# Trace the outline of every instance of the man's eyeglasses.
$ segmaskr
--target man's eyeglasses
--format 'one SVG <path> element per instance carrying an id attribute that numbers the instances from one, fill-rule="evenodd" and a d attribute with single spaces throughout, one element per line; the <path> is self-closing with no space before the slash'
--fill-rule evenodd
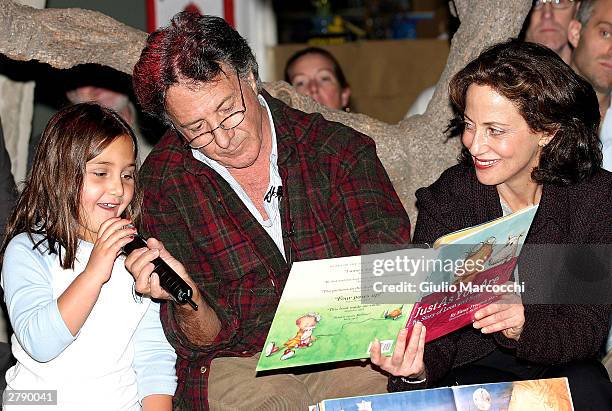
<path id="1" fill-rule="evenodd" d="M 194 131 L 188 130 L 179 131 L 177 125 L 174 129 L 184 136 L 189 141 L 185 144 L 185 148 L 196 149 L 200 149 L 211 143 L 215 139 L 214 132 L 220 129 L 226 131 L 236 128 L 237 126 L 241 124 L 245 117 L 246 109 L 241 83 L 239 76 L 237 75 L 241 98 L 241 104 L 243 108 L 231 114 L 222 120 L 218 125 L 218 126 L 210 130 L 202 132 L 201 130 Z"/>
<path id="2" fill-rule="evenodd" d="M 534 2 L 533 9 L 538 10 L 542 8 L 546 3 L 550 3 L 553 9 L 564 9 L 568 8 L 572 5 L 573 5 L 575 0 L 535 0 Z"/>

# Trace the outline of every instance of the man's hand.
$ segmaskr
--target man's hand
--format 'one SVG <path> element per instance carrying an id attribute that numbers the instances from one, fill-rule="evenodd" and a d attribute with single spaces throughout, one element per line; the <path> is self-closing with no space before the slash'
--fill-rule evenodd
<path id="1" fill-rule="evenodd" d="M 135 290 L 140 293 L 154 298 L 171 300 L 172 298 L 166 291 L 161 288 L 158 275 L 153 272 L 154 268 L 152 261 L 159 256 L 193 289 L 192 299 L 198 306 L 198 311 L 194 310 L 187 304 L 177 304 L 174 313 L 177 323 L 189 341 L 197 345 L 208 345 L 212 342 L 221 330 L 221 324 L 216 314 L 204 301 L 198 288 L 186 271 L 183 265 L 166 250 L 161 242 L 151 237 L 147 241 L 147 248 L 136 249 L 126 258 L 125 265 L 135 278 Z"/>
<path id="2" fill-rule="evenodd" d="M 196 299 L 197 288 L 187 273 L 183 265 L 168 252 L 160 241 L 150 237 L 147 241 L 147 248 L 141 248 L 133 251 L 125 260 L 125 265 L 128 270 L 135 278 L 135 289 L 138 293 L 150 296 L 157 299 L 164 299 L 168 300 L 173 298 L 160 285 L 159 276 L 153 272 L 154 266 L 152 262 L 155 258 L 160 257 L 191 287 L 194 293 L 193 299 Z"/>

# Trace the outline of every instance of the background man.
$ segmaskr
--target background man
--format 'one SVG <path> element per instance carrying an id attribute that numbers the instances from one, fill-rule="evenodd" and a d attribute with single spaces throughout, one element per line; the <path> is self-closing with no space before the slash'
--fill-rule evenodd
<path id="1" fill-rule="evenodd" d="M 569 63 L 572 51 L 568 39 L 568 27 L 576 12 L 578 1 L 570 0 L 536 0 L 532 9 L 527 19 L 528 23 L 525 35 L 525 40 L 531 42 L 541 44 L 553 50 L 567 63 Z"/>
<path id="2" fill-rule="evenodd" d="M 565 62 L 569 64 L 571 54 L 572 50 L 568 41 L 568 26 L 575 14 L 579 0 L 536 0 L 530 12 L 525 21 L 519 38 L 523 38 L 527 41 L 541 44 L 555 51 Z M 424 113 L 435 91 L 435 86 L 431 86 L 421 92 L 406 114 L 405 118 L 418 114 Z"/>
<path id="3" fill-rule="evenodd" d="M 137 112 L 128 95 L 123 92 L 95 85 L 81 85 L 66 92 L 66 96 L 70 103 L 75 104 L 86 102 L 94 102 L 104 107 L 110 108 L 117 112 L 130 126 L 134 132 L 138 140 L 139 160 L 141 164 L 152 149 L 153 144 L 144 138 L 139 124 Z"/>
<path id="4" fill-rule="evenodd" d="M 602 167 L 608 171 L 612 171 L 612 108 L 611 104 L 612 82 L 612 0 L 583 0 L 574 20 L 572 20 L 569 27 L 568 38 L 574 48 L 571 58 L 571 67 L 591 84 L 595 91 L 598 99 L 601 118 L 599 134 L 602 145 L 603 162 Z M 610 353 L 612 349 L 612 328 L 611 328 L 605 350 Z M 602 203 L 603 208 L 609 206 Z"/>
<path id="5" fill-rule="evenodd" d="M 141 165 L 144 160 L 161 134 L 161 130 L 155 129 L 158 125 L 141 117 L 130 98 L 132 88 L 129 76 L 104 67 L 93 65 L 83 65 L 64 72 L 52 72 L 48 93 L 49 97 L 58 108 L 65 105 L 87 102 L 92 102 L 116 111 L 130 126 L 136 135 L 138 142 L 138 155 Z M 28 153 L 28 169 L 30 169 L 41 135 L 37 134 L 30 138 Z"/>
<path id="6" fill-rule="evenodd" d="M 318 368 L 318 372 L 286 373 L 255 377 L 255 366 L 293 261 L 357 255 L 365 244 L 401 244 L 409 242 L 409 220 L 375 152 L 373 140 L 343 125 L 326 121 L 320 114 L 306 114 L 288 107 L 261 89 L 256 61 L 245 40 L 223 20 L 217 17 L 180 13 L 169 26 L 151 34 L 134 70 L 134 91 L 143 110 L 167 122 L 171 127 L 149 156 L 140 172 L 145 189 L 144 222 L 147 233 L 162 240 L 168 251 L 185 264 L 185 269 L 174 260 L 170 261 L 192 286 L 199 311 L 172 303 L 165 304 L 161 314 L 167 337 L 177 351 L 179 387 L 174 398 L 179 409 L 217 409 L 302 409 L 324 398 L 381 392 L 386 390 L 386 377 L 362 363 Z M 150 249 L 133 252 L 125 262 L 137 279 L 136 290 L 167 299 L 157 280 L 149 261 L 160 253 L 165 259 L 172 259 L 157 241 L 149 240 Z"/>
<path id="7" fill-rule="evenodd" d="M 603 168 L 612 171 L 612 110 L 611 103 L 612 81 L 612 0 L 584 0 L 577 13 L 576 19 L 571 21 L 569 28 L 568 38 L 574 49 L 570 64 L 575 71 L 586 79 L 593 87 L 597 95 L 601 115 L 600 138 L 603 145 Z"/>

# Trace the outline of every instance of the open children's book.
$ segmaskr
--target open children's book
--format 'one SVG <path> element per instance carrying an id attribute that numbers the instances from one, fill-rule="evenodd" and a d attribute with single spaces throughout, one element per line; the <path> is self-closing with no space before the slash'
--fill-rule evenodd
<path id="1" fill-rule="evenodd" d="M 408 410 L 431 411 L 571 411 L 574 410 L 567 378 L 548 379 L 456 386 L 432 389 L 408 391 L 365 396 L 324 400 L 318 404 L 309 407 L 309 411 L 403 411 Z"/>
<path id="2" fill-rule="evenodd" d="M 416 248 L 369 255 L 297 262 L 292 267 L 257 366 L 260 371 L 369 357 L 371 343 L 377 337 L 384 355 L 391 355 L 398 332 L 403 327 L 411 328 L 416 321 L 420 321 L 427 327 L 427 342 L 458 329 L 472 322 L 475 311 L 499 299 L 502 291 L 514 291 L 519 284 L 510 282 L 519 253 L 538 207 L 534 206 L 483 224 L 446 235 L 436 241 L 433 248 L 423 249 Z"/>

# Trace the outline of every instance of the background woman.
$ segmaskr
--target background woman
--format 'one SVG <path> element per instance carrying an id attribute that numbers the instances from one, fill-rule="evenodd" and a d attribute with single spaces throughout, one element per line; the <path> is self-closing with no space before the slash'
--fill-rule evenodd
<path id="1" fill-rule="evenodd" d="M 292 56 L 287 62 L 285 68 L 285 80 L 296 88 L 298 92 L 309 96 L 319 103 L 333 109 L 350 111 L 349 107 L 349 103 L 351 92 L 349 85 L 339 64 L 332 54 L 322 48 L 310 47 L 299 51 Z"/>
<path id="2" fill-rule="evenodd" d="M 539 207 L 518 262 L 518 275 L 527 287 L 522 296 L 511 295 L 476 312 L 473 327 L 466 327 L 424 346 L 425 329 L 418 325 L 408 340 L 406 330 L 399 333 L 397 348 L 392 357 L 381 357 L 377 349 L 373 350 L 372 361 L 395 376 L 390 379 L 389 389 L 396 390 L 457 384 L 468 384 L 567 376 L 576 409 L 612 409 L 611 383 L 597 355 L 607 335 L 610 307 L 594 296 L 580 294 L 581 279 L 597 265 L 575 266 L 556 266 L 553 271 L 543 261 L 551 261 L 532 254 L 536 244 L 551 244 L 538 250 L 553 253 L 559 245 L 612 244 L 612 174 L 600 168 L 602 156 L 597 134 L 599 119 L 598 103 L 593 89 L 553 52 L 543 46 L 511 40 L 491 47 L 454 76 L 450 84 L 450 98 L 457 113 L 450 127 L 461 133 L 464 147 L 459 164 L 449 169 L 431 186 L 417 191 L 419 213 L 414 236 L 416 243 L 430 243 L 442 235 L 491 220 L 535 204 Z M 543 304 L 544 295 L 563 281 L 572 283 L 572 296 L 554 304 Z M 607 267 L 604 280 L 608 284 L 610 272 Z"/>

